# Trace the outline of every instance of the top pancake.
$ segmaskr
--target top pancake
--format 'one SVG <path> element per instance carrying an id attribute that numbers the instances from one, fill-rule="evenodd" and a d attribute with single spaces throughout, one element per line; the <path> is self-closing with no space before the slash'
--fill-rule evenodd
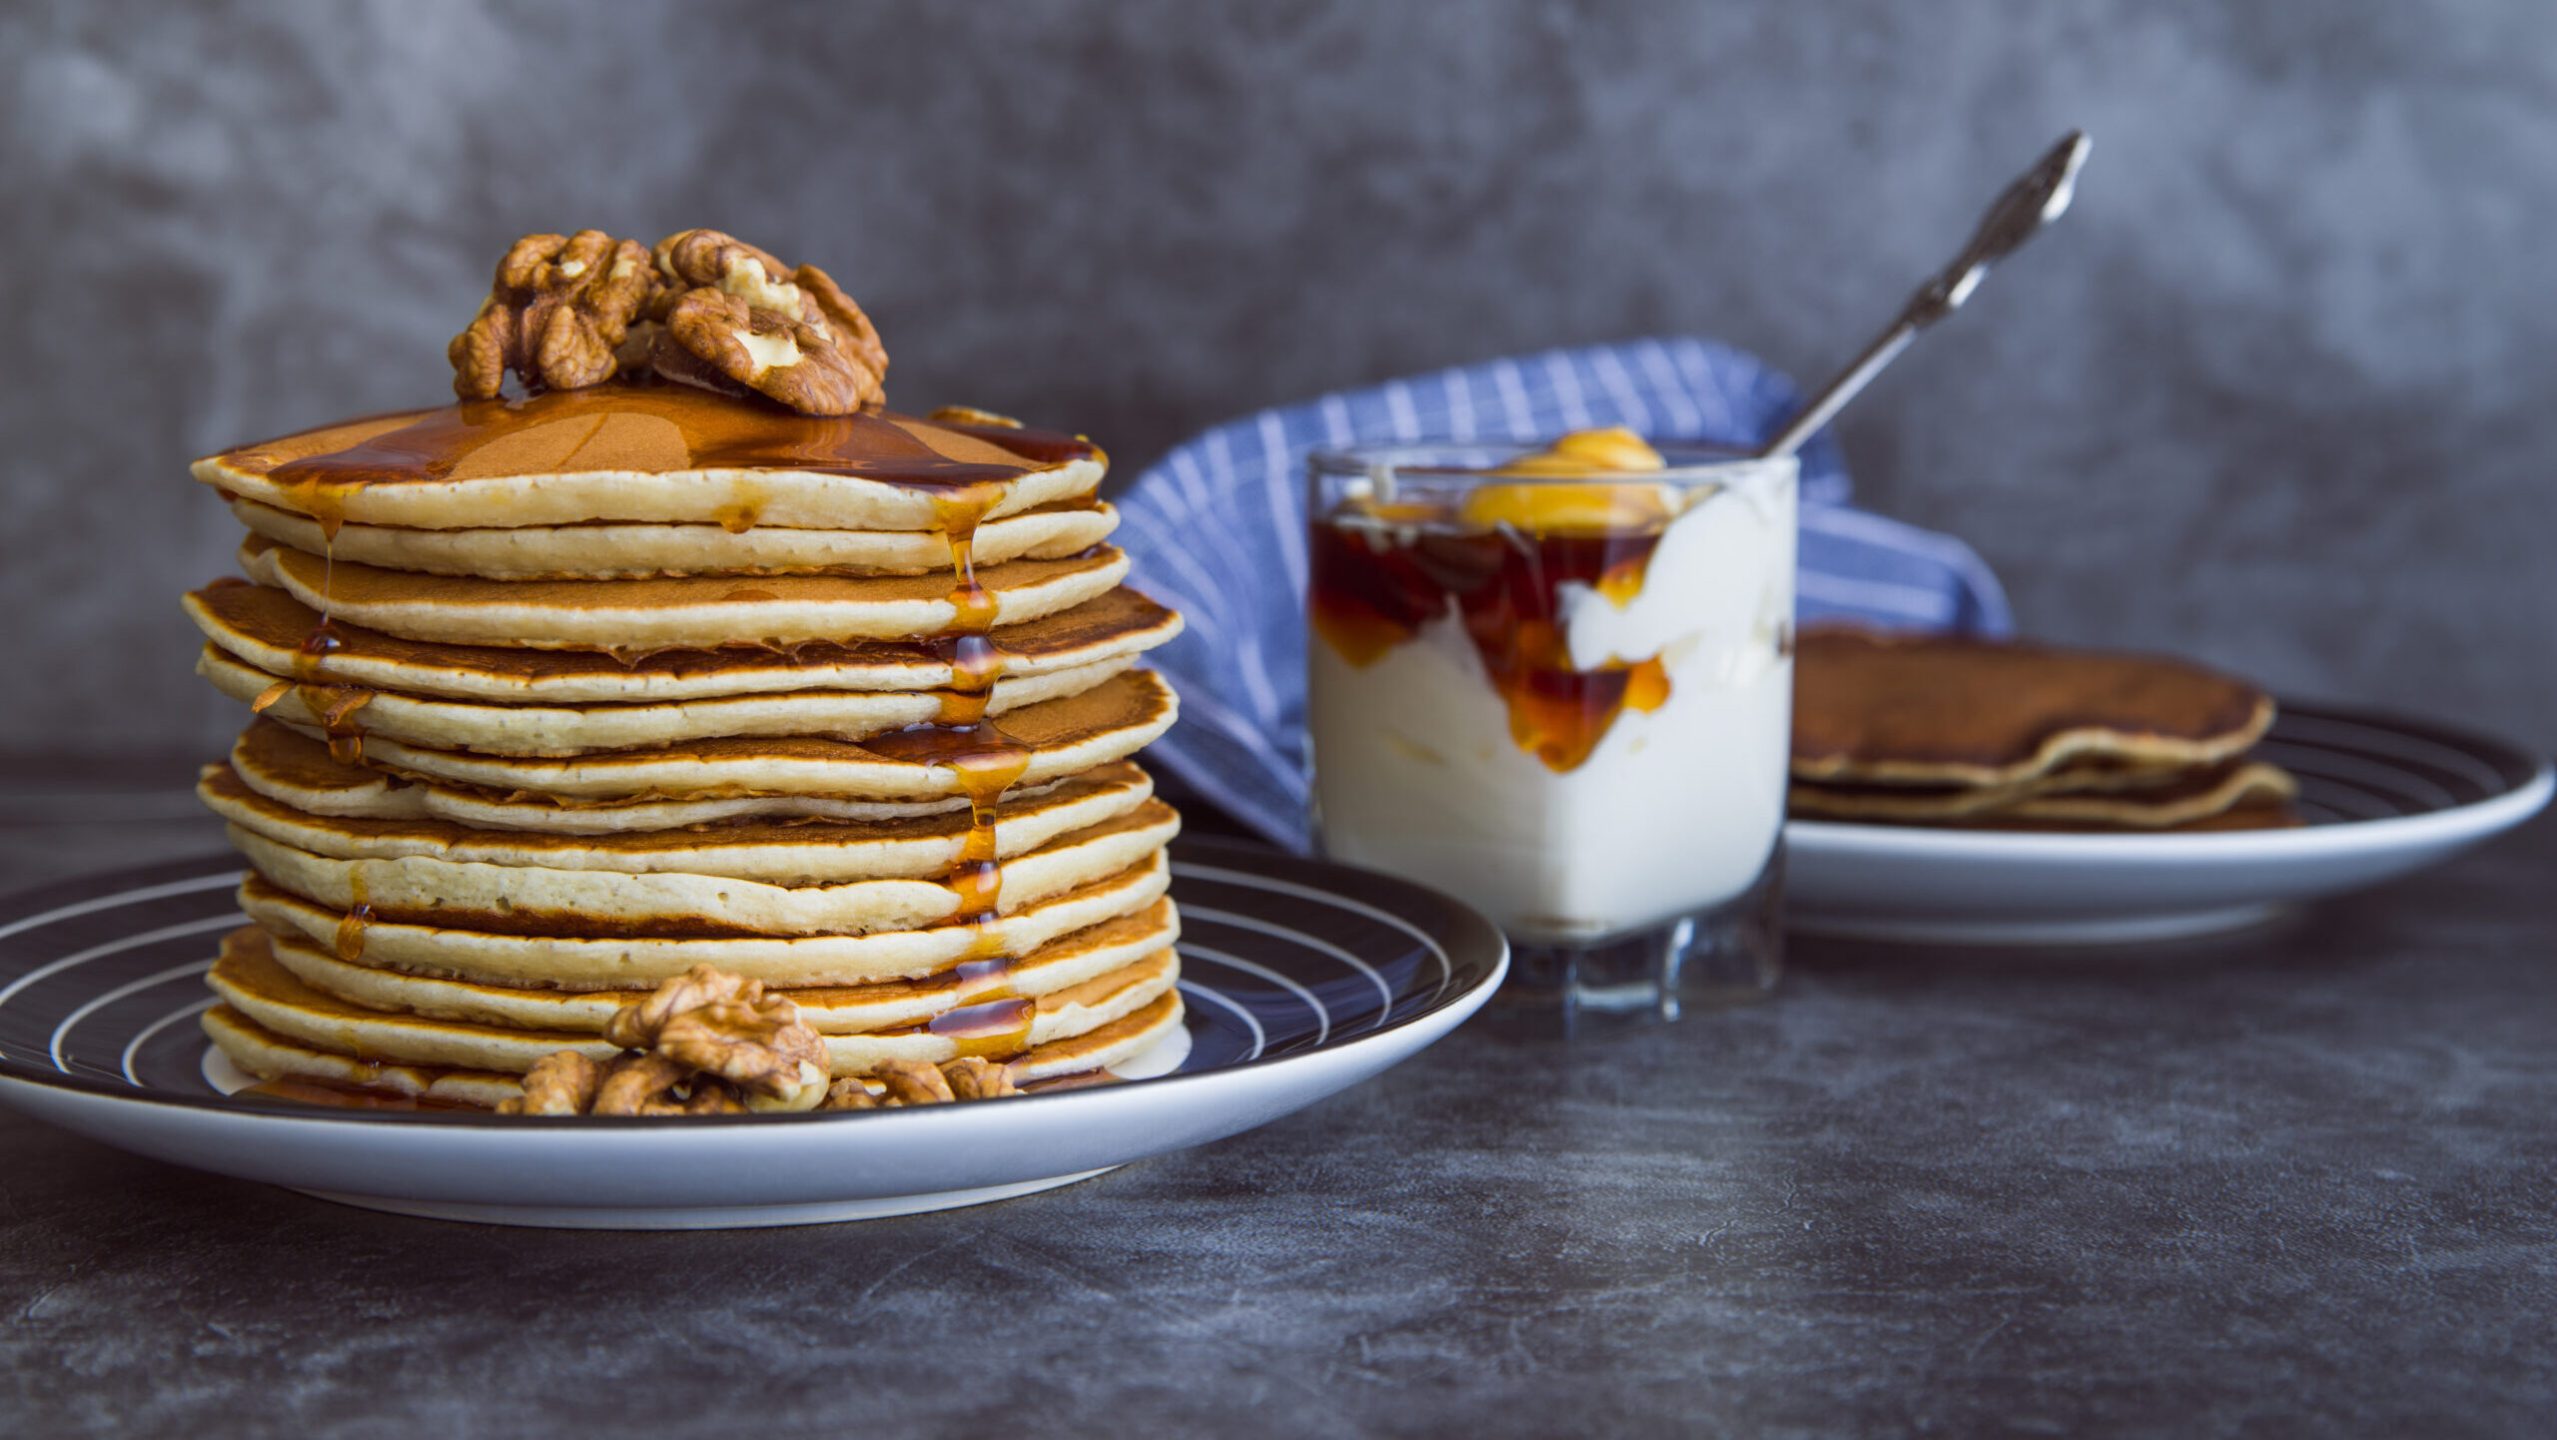
<path id="1" fill-rule="evenodd" d="M 1798 779 L 1882 784 L 2005 784 L 2038 775 L 2071 760 L 2101 756 L 2141 763 L 2212 764 L 2242 753 L 2260 737 L 2273 717 L 2273 701 L 2252 685 L 2197 665 L 2167 658 L 1921 635 L 1891 636 L 1826 627 L 1805 632 L 1798 643 L 1792 769 Z"/>
<path id="2" fill-rule="evenodd" d="M 954 501 L 993 518 L 1088 494 L 1098 485 L 1107 460 L 1089 441 L 1040 431 L 930 421 L 880 412 L 821 418 L 677 386 L 610 385 L 514 400 L 479 401 L 355 420 L 230 450 L 196 462 L 195 477 L 231 494 L 322 521 L 438 530 L 627 521 L 854 530 L 930 530 L 948 525 Z"/>

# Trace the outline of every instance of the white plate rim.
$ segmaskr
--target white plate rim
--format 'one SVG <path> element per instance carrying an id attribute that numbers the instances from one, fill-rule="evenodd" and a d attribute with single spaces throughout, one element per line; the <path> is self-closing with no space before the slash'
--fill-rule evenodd
<path id="1" fill-rule="evenodd" d="M 2520 745 L 2478 733 L 2465 737 L 2532 758 L 2532 771 L 2523 781 L 2497 795 L 2411 815 L 2353 819 L 2277 830 L 2166 833 L 2037 831 L 2015 832 L 1817 820 L 1787 820 L 1787 847 L 1881 859 L 1977 859 L 2005 862 L 2152 864 L 2188 865 L 2200 860 L 2319 860 L 2483 838 L 2524 823 L 2546 806 L 2557 789 L 2557 765 Z M 2384 711 L 2302 703 L 2314 717 L 2386 726 L 2399 721 Z M 2452 728 L 2425 720 L 2428 730 Z"/>
<path id="2" fill-rule="evenodd" d="M 203 1111 L 260 1125 L 347 1126 L 374 1134 L 387 1124 L 426 1133 L 521 1133 L 557 1143 L 562 1135 L 580 1136 L 572 1145 L 606 1144 L 622 1137 L 675 1130 L 704 1135 L 797 1126 L 950 1124 L 994 1107 L 924 1107 L 845 1112 L 649 1117 L 505 1116 L 464 1111 L 393 1111 L 340 1114 L 312 1107 L 241 1105 L 227 1096 L 178 1094 L 95 1080 L 0 1056 L 0 1086 L 70 1094 L 122 1106 Z M 1489 939 L 1491 963 L 1468 984 L 1443 983 L 1426 1006 L 1353 1037 L 1326 1040 L 1315 1047 L 1114 1085 L 1025 1094 L 999 1108 L 1016 1117 L 1022 1104 L 1103 1106 L 1171 1084 L 1193 1091 L 1209 1083 L 1292 1065 L 1384 1053 L 1416 1053 L 1473 1016 L 1506 979 L 1512 959 L 1506 935 L 1473 908 L 1420 884 L 1337 862 L 1308 859 L 1250 841 L 1195 836 L 1181 841 L 1174 867 L 1213 858 L 1230 870 L 1235 863 L 1279 863 L 1350 871 L 1428 895 L 1446 907 L 1453 930 L 1475 932 L 1470 943 L 1458 935 L 1441 946 L 1442 959 Z M 21 900 L 57 885 L 98 877 L 76 876 L 14 892 L 0 903 Z M 201 859 L 209 875 L 230 861 L 210 853 Z M 179 860 L 143 870 L 172 868 L 189 862 Z"/>

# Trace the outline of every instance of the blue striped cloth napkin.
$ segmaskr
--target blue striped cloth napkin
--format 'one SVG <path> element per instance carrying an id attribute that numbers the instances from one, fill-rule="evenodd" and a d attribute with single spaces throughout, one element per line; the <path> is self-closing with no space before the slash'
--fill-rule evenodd
<path id="1" fill-rule="evenodd" d="M 1623 424 L 1649 437 L 1756 446 L 1797 409 L 1800 396 L 1786 378 L 1746 353 L 1705 339 L 1663 338 L 1496 360 L 1260 412 L 1207 431 L 1169 452 L 1114 499 L 1125 520 L 1115 541 L 1132 555 L 1140 587 L 1185 614 L 1187 632 L 1150 658 L 1179 691 L 1183 721 L 1146 756 L 1270 840 L 1300 849 L 1309 844 L 1309 776 L 1304 739 L 1306 546 L 1303 471 L 1310 451 L 1347 444 L 1437 439 L 1541 441 L 1570 430 Z M 1802 453 L 1798 612 L 1802 622 L 1845 617 L 1894 627 L 2005 635 L 2012 625 L 2005 597 L 1993 574 L 1963 542 L 1849 507 L 1849 478 L 1825 432 Z"/>

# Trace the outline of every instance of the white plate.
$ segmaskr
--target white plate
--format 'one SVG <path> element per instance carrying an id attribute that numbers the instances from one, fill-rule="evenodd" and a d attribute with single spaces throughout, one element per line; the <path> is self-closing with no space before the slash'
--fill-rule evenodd
<path id="1" fill-rule="evenodd" d="M 1797 821 L 1787 824 L 1787 923 L 1798 932 L 1936 943 L 2116 943 L 2188 936 L 2258 922 L 2288 905 L 2374 884 L 2425 867 L 2531 818 L 2551 797 L 2549 763 L 2508 743 L 2440 724 L 2342 707 L 2286 704 L 2259 753 L 2300 777 L 2303 827 L 2281 830 L 2152 834 L 2059 834 Z"/>
<path id="2" fill-rule="evenodd" d="M 639 1120 L 537 1119 L 443 1112 L 347 1113 L 226 1097 L 244 1077 L 213 1057 L 194 1022 L 211 1003 L 201 981 L 220 933 L 242 922 L 232 902 L 237 860 L 227 857 L 60 884 L 0 901 L 0 1102 L 123 1149 L 188 1166 L 281 1185 L 367 1208 L 450 1219 L 575 1228 L 705 1228 L 853 1220 L 969 1205 L 1031 1193 L 1258 1126 L 1367 1079 L 1439 1039 L 1479 1008 L 1507 971 L 1507 947 L 1489 921 L 1432 891 L 1379 875 L 1238 844 L 1199 840 L 1174 847 L 1174 895 L 1182 910 L 1186 1029 L 1128 1068 L 1128 1083 L 989 1102 L 848 1114 Z"/>

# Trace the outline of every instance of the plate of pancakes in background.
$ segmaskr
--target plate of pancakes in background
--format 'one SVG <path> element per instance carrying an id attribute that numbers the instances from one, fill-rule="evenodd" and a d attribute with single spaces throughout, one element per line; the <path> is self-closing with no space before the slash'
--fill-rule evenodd
<path id="1" fill-rule="evenodd" d="M 2178 658 L 1816 626 L 1800 636 L 1787 847 L 1788 922 L 1803 932 L 1916 942 L 2054 944 L 2134 942 L 2199 934 L 2255 923 L 2290 905 L 2384 881 L 2435 862 L 2531 818 L 2551 796 L 2549 762 L 2515 745 L 2453 726 L 2345 706 L 2278 701 L 2247 681 Z"/>

